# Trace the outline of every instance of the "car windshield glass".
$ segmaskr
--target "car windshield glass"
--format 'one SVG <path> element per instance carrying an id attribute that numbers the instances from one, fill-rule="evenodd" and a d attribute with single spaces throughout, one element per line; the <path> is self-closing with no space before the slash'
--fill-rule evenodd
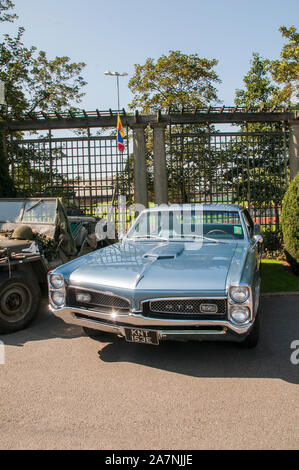
<path id="1" fill-rule="evenodd" d="M 140 217 L 137 223 L 132 227 L 128 233 L 128 238 L 139 239 L 148 239 L 161 238 L 173 241 L 180 239 L 189 240 L 196 240 L 200 238 L 204 241 L 221 240 L 232 240 L 244 238 L 243 229 L 238 211 L 206 210 L 188 210 L 162 211 L 154 211 L 144 212 Z"/>
<path id="2" fill-rule="evenodd" d="M 22 222 L 33 223 L 54 223 L 56 214 L 56 201 L 51 201 L 41 200 L 35 201 L 30 201 L 26 202 L 25 207 L 24 214 L 23 212 Z"/>
<path id="3" fill-rule="evenodd" d="M 0 201 L 0 221 L 3 222 L 19 222 L 21 218 L 24 204 L 24 201 Z"/>

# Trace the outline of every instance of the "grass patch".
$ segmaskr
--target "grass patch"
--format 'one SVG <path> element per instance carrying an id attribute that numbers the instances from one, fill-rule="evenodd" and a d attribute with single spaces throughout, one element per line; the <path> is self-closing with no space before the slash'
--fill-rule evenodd
<path id="1" fill-rule="evenodd" d="M 290 270 L 289 266 L 285 263 L 275 260 L 266 259 L 262 259 L 261 266 L 261 275 L 262 281 L 261 288 L 262 292 L 276 292 L 299 291 L 299 277 L 294 275 Z"/>

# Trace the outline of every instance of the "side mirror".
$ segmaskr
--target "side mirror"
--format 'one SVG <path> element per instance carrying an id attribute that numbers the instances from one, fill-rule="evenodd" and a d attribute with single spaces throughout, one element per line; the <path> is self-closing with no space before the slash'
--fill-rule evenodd
<path id="1" fill-rule="evenodd" d="M 253 238 L 254 242 L 254 245 L 258 243 L 261 244 L 263 242 L 263 238 L 261 234 L 256 234 L 256 236 L 255 234 Z"/>

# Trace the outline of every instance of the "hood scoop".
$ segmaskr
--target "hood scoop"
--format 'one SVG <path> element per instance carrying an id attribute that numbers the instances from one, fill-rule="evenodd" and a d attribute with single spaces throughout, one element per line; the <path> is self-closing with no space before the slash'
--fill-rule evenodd
<path id="1" fill-rule="evenodd" d="M 168 243 L 166 244 L 160 245 L 156 247 L 150 251 L 144 254 L 143 257 L 146 259 L 158 260 L 163 259 L 173 259 L 178 257 L 184 250 L 184 245 L 182 244 L 173 243 L 173 244 Z"/>

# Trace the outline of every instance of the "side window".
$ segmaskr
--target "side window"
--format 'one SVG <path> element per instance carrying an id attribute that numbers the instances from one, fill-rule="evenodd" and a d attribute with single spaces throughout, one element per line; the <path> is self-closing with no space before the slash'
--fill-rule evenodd
<path id="1" fill-rule="evenodd" d="M 254 233 L 254 224 L 246 208 L 243 212 L 244 218 L 248 231 L 250 235 L 250 237 L 252 237 Z"/>

